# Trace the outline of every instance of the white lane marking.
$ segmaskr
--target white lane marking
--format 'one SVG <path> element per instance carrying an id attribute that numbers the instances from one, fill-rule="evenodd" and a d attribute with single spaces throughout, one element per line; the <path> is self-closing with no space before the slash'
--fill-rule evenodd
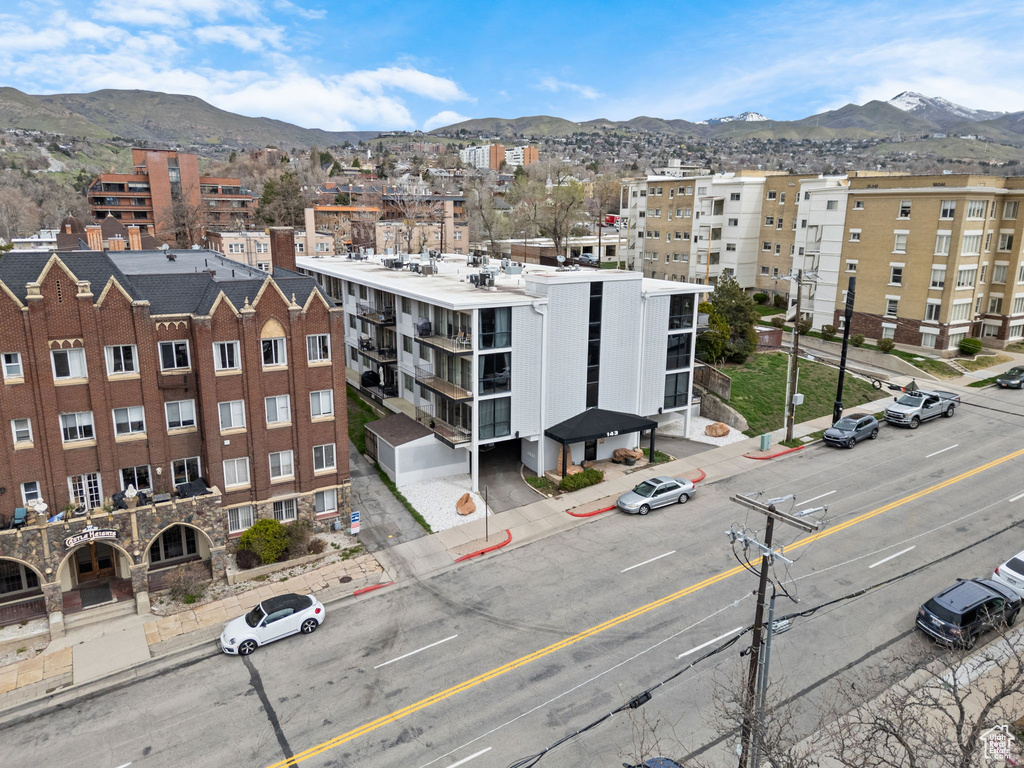
<path id="1" fill-rule="evenodd" d="M 804 505 L 838 492 L 835 490 L 833 490 L 807 500 L 798 502 L 796 506 Z"/>
<path id="2" fill-rule="evenodd" d="M 744 627 L 737 627 L 737 628 L 720 636 L 677 656 L 676 659 L 681 659 L 715 643 L 728 637 L 732 636 L 741 631 Z"/>
<path id="3" fill-rule="evenodd" d="M 869 569 L 873 569 L 875 567 L 891 560 L 916 548 L 916 544 L 909 547 L 885 558 L 869 566 Z"/>
<path id="4" fill-rule="evenodd" d="M 423 647 L 414 651 L 408 653 L 396 658 L 375 666 L 374 670 L 409 657 L 423 651 L 441 644 L 456 638 L 458 635 L 456 634 Z"/>
<path id="5" fill-rule="evenodd" d="M 128 762 L 130 763 L 122 764 L 124 765 L 117 767 L 120 768 L 128 768 L 128 766 L 132 765 L 132 762 Z"/>
<path id="6" fill-rule="evenodd" d="M 653 562 L 662 558 L 676 553 L 676 551 L 674 550 L 655 557 L 648 560 L 626 568 L 619 573 L 624 573 L 628 571 L 646 564 Z"/>
<path id="7" fill-rule="evenodd" d="M 1007 500 L 1010 502 L 1014 502 L 1019 500 L 1024 497 L 1024 493 L 1022 493 Z"/>
<path id="8" fill-rule="evenodd" d="M 938 455 L 949 450 L 951 450 L 958 447 L 958 444 L 956 444 L 940 450 L 926 456 L 925 458 L 930 458 L 934 456 Z"/>
<path id="9" fill-rule="evenodd" d="M 468 762 L 484 754 L 492 749 L 492 747 L 488 747 L 455 763 L 451 764 L 448 768 L 455 768 Z"/>

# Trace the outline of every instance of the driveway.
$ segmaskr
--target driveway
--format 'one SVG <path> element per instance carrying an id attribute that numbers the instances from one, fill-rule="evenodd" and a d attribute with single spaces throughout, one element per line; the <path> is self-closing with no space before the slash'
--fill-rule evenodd
<path id="1" fill-rule="evenodd" d="M 536 502 L 543 497 L 526 484 L 520 474 L 520 440 L 511 440 L 494 444 L 494 449 L 480 453 L 480 493 L 482 497 L 486 488 L 488 504 L 493 513 L 498 513 Z"/>
<path id="2" fill-rule="evenodd" d="M 392 545 L 412 540 L 426 535 L 426 531 L 417 523 L 381 480 L 376 469 L 363 455 L 359 454 L 355 446 L 350 441 L 351 508 L 361 512 L 361 526 L 359 540 L 369 552 L 375 552 Z"/>

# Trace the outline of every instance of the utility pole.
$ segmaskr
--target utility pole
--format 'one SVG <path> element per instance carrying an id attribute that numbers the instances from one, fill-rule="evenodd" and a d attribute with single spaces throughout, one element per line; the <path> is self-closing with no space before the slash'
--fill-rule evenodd
<path id="1" fill-rule="evenodd" d="M 856 276 L 850 276 L 849 281 L 844 316 L 845 320 L 843 334 L 843 340 L 839 370 L 836 400 L 834 406 L 832 423 L 835 424 L 842 416 L 843 406 L 842 399 L 849 338 L 855 297 Z"/>
<path id="2" fill-rule="evenodd" d="M 786 441 L 792 441 L 795 416 L 795 406 L 794 401 L 796 394 L 799 348 L 799 328 L 801 320 L 801 291 L 803 276 L 803 270 L 799 269 L 796 280 L 797 286 L 796 312 L 794 325 L 791 351 L 792 361 L 788 390 L 789 399 L 787 403 L 786 436 Z"/>
<path id="3" fill-rule="evenodd" d="M 742 532 L 732 529 L 726 533 L 733 542 L 740 540 L 746 545 L 752 545 L 762 552 L 752 643 L 750 651 L 750 664 L 743 696 L 743 717 L 739 768 L 748 768 L 756 739 L 760 738 L 761 727 L 759 702 L 763 701 L 763 691 L 761 687 L 767 683 L 766 675 L 761 675 L 759 666 L 764 625 L 765 601 L 767 590 L 769 565 L 777 558 L 791 564 L 791 561 L 772 549 L 774 524 L 776 520 L 793 526 L 805 532 L 813 532 L 819 529 L 818 523 L 806 521 L 797 516 L 779 511 L 775 505 L 796 498 L 793 494 L 769 500 L 766 505 L 746 496 L 732 496 L 730 501 L 763 514 L 767 517 L 764 543 L 759 542 Z M 800 512 L 801 516 L 828 509 L 821 507 Z M 760 768 L 754 764 L 751 768 Z"/>

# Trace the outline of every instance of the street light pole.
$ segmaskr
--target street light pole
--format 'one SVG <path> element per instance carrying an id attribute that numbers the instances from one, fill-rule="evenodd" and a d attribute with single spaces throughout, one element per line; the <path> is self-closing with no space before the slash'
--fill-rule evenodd
<path id="1" fill-rule="evenodd" d="M 845 371 L 847 359 L 848 346 L 855 296 L 856 277 L 852 275 L 849 279 L 844 316 L 845 320 L 844 324 L 843 341 L 839 371 L 836 399 L 834 405 L 832 424 L 834 424 L 842 417 L 843 405 L 842 401 Z"/>
<path id="2" fill-rule="evenodd" d="M 793 332 L 793 341 L 791 349 L 792 361 L 788 391 L 786 434 L 786 441 L 791 441 L 793 437 L 795 410 L 794 400 L 796 393 L 798 370 L 799 346 L 799 328 L 801 320 L 801 290 L 804 270 L 800 269 L 797 274 L 797 290 L 796 313 Z"/>

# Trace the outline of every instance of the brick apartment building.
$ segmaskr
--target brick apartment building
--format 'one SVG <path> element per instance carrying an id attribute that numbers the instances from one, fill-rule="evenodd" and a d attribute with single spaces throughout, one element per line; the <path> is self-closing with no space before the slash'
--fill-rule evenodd
<path id="1" fill-rule="evenodd" d="M 180 200 L 199 231 L 208 228 L 243 228 L 254 220 L 257 199 L 241 187 L 240 179 L 199 176 L 197 155 L 177 151 L 134 148 L 132 154 L 134 174 L 100 174 L 91 183 L 87 194 L 92 218 L 100 222 L 109 215 L 125 224 L 143 227 L 163 242 L 174 243 L 179 228 L 175 218 L 175 201 Z M 193 243 L 178 243 L 185 247 Z"/>
<path id="2" fill-rule="evenodd" d="M 0 504 L 0 617 L 50 614 L 52 633 L 59 633 L 64 612 L 80 606 L 84 588 L 134 596 L 140 613 L 148 608 L 150 589 L 160 589 L 167 567 L 194 560 L 205 563 L 214 578 L 224 576 L 229 540 L 263 516 L 285 521 L 308 519 L 319 528 L 347 513 L 349 506 L 347 430 L 344 365 L 334 366 L 334 356 L 344 354 L 343 315 L 312 280 L 286 268 L 295 263 L 291 228 L 272 229 L 277 265 L 273 277 L 205 250 L 27 253 L 0 260 L 0 412 L 5 420 L 0 465 L 6 491 Z M 111 501 L 130 484 L 148 495 L 138 507 L 123 509 Z M 18 508 L 28 511 L 26 525 L 9 529 Z M 41 499 L 49 507 L 40 515 L 32 511 Z"/>

